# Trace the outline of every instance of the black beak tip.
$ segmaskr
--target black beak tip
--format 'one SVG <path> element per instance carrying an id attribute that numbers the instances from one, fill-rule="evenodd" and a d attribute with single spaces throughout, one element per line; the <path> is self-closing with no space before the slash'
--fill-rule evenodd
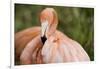
<path id="1" fill-rule="evenodd" d="M 45 35 L 42 37 L 41 36 L 41 40 L 43 44 L 44 46 L 44 44 L 47 39 Z"/>

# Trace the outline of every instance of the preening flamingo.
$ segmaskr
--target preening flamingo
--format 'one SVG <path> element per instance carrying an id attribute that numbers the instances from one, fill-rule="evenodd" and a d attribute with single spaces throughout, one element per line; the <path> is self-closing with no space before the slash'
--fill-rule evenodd
<path id="1" fill-rule="evenodd" d="M 15 39 L 15 53 L 16 59 L 20 59 L 21 64 L 35 64 L 50 63 L 54 63 L 67 62 L 84 61 L 90 61 L 90 59 L 88 55 L 79 43 L 74 40 L 71 39 L 67 36 L 61 32 L 57 30 L 56 30 L 58 23 L 58 17 L 56 11 L 52 8 L 47 8 L 45 9 L 41 12 L 40 17 L 41 27 L 34 27 L 26 29 L 17 33 L 16 32 Z"/>

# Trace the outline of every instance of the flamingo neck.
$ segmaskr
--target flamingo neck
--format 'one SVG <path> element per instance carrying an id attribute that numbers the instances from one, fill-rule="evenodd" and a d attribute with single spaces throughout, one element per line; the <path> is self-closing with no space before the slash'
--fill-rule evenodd
<path id="1" fill-rule="evenodd" d="M 51 24 L 48 26 L 46 36 L 48 38 L 54 34 L 55 34 L 58 23 L 58 20 L 57 15 L 58 14 L 54 13 L 54 18 Z"/>

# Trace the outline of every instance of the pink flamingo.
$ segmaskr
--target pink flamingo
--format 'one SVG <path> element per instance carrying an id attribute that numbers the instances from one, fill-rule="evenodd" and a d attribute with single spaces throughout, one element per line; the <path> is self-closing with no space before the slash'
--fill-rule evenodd
<path id="1" fill-rule="evenodd" d="M 61 32 L 57 30 L 56 30 L 58 23 L 58 19 L 56 11 L 52 8 L 48 8 L 44 9 L 41 13 L 40 16 L 41 27 L 36 27 L 30 28 L 20 32 L 16 33 L 15 38 L 15 51 L 17 59 L 19 56 L 20 58 L 21 65 L 22 64 L 36 64 L 49 63 L 53 63 L 68 62 L 85 61 L 90 61 L 90 59 L 88 55 L 79 43 L 74 40 L 70 39 L 69 37 L 65 35 Z"/>

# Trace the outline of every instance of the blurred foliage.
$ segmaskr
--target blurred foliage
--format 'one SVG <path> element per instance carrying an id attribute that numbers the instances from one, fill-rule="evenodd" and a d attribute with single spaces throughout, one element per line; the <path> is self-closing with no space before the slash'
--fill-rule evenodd
<path id="1" fill-rule="evenodd" d="M 80 43 L 86 51 L 88 54 L 92 62 L 94 59 L 94 8 L 90 8 L 74 7 L 70 7 L 54 6 L 39 5 L 35 5 L 21 4 L 15 4 L 15 32 L 17 32 L 29 27 L 40 26 L 39 15 L 42 10 L 47 7 L 51 7 L 55 9 L 58 15 L 59 21 L 58 29 L 64 33 L 72 39 L 73 39 Z"/>

